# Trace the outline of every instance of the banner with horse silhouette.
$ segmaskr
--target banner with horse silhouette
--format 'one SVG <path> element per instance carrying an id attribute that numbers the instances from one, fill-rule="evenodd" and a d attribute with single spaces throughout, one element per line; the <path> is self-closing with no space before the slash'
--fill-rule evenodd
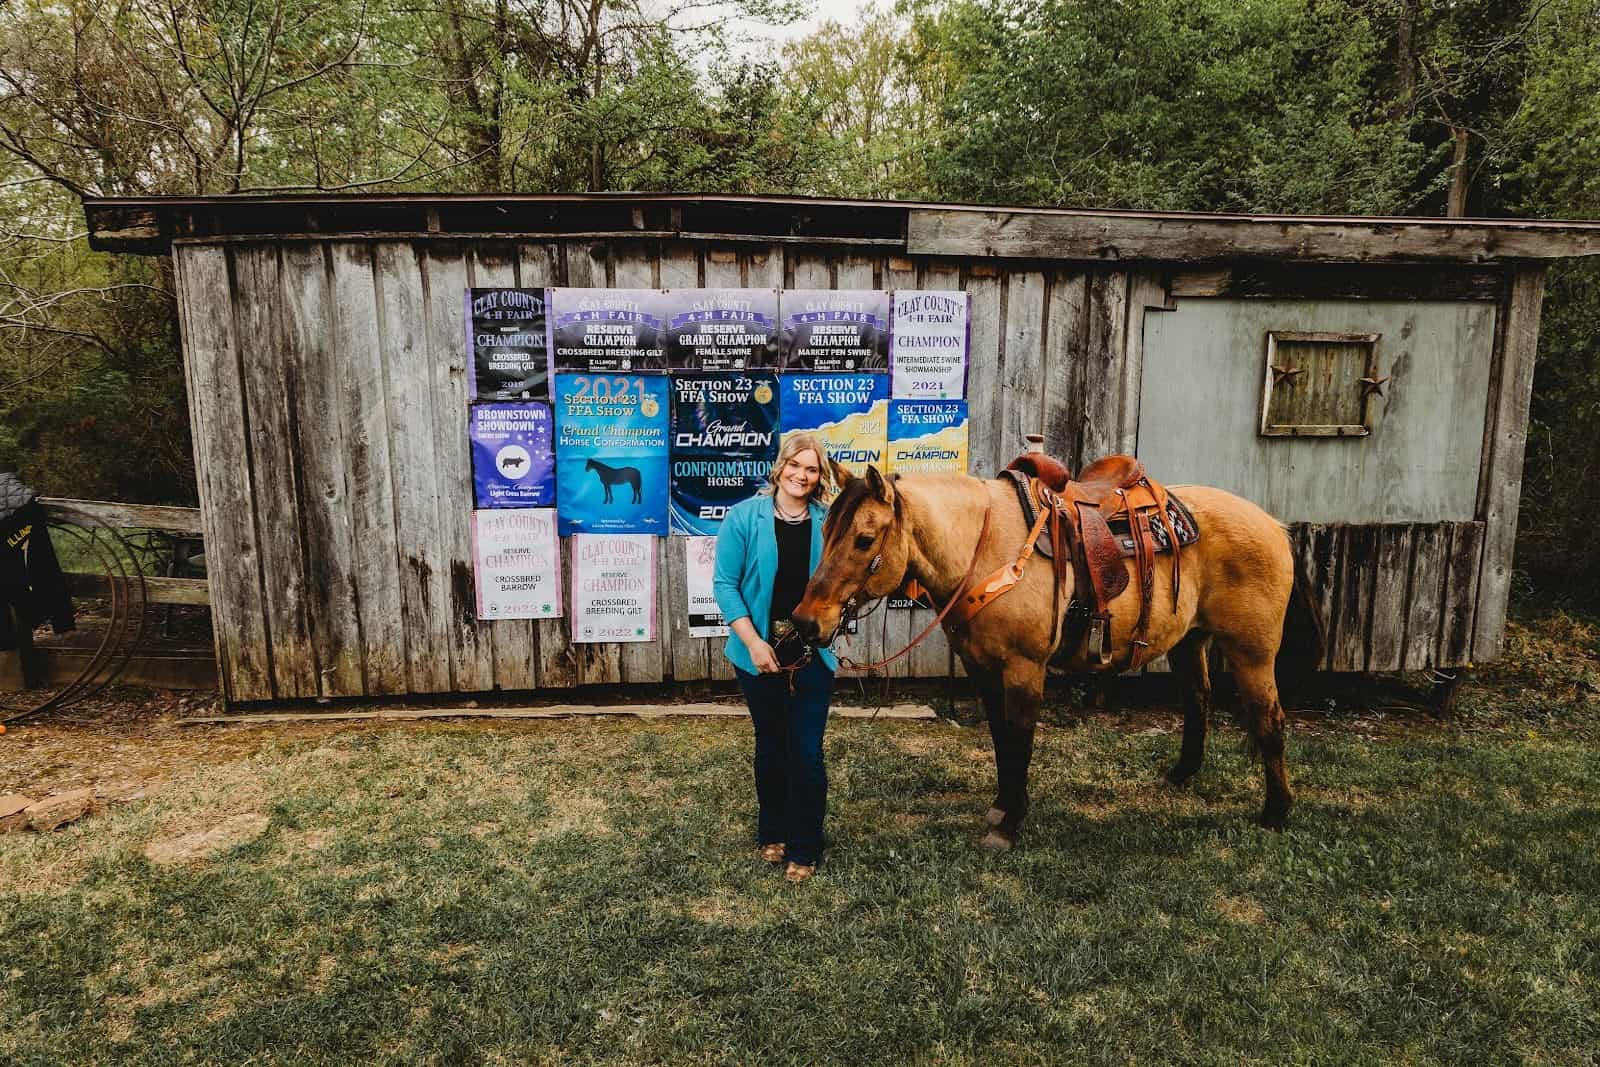
<path id="1" fill-rule="evenodd" d="M 676 534 L 714 535 L 729 508 L 759 491 L 766 482 L 777 455 L 780 408 L 776 375 L 770 372 L 733 373 L 685 372 L 671 376 L 671 531 Z"/>
<path id="2" fill-rule="evenodd" d="M 474 405 L 470 410 L 469 424 L 476 508 L 526 508 L 556 505 L 556 485 L 550 405 L 541 403 L 489 403 Z"/>
<path id="3" fill-rule="evenodd" d="M 561 536 L 579 533 L 632 533 L 664 535 L 668 527 L 668 379 L 662 376 L 634 375 L 556 374 L 555 386 L 557 497 Z"/>
<path id="4" fill-rule="evenodd" d="M 466 318 L 468 329 L 468 366 L 471 377 L 471 397 L 485 401 L 547 399 L 549 395 L 549 360 L 545 289 L 473 288 L 466 291 Z"/>

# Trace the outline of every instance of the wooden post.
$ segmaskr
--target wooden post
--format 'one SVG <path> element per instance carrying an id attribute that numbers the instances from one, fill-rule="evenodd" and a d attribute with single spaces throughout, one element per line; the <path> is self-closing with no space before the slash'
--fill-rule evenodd
<path id="1" fill-rule="evenodd" d="M 1490 409 L 1480 481 L 1480 515 L 1486 525 L 1472 654 L 1473 661 L 1493 660 L 1500 652 L 1511 580 L 1512 560 L 1520 499 L 1523 464 L 1544 282 L 1544 264 L 1518 264 L 1513 271 L 1510 296 L 1499 312 L 1505 317 L 1498 376 L 1491 386 Z"/>
<path id="2" fill-rule="evenodd" d="M 1466 678 L 1469 668 L 1462 667 L 1454 671 L 1437 687 L 1438 697 L 1437 711 L 1440 718 L 1447 719 L 1454 717 L 1457 698 L 1461 685 Z"/>

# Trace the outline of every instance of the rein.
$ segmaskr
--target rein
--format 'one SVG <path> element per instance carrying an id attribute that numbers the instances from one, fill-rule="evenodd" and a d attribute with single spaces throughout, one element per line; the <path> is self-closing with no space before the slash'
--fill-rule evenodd
<path id="1" fill-rule="evenodd" d="M 856 671 L 871 672 L 883 667 L 906 655 L 940 626 L 953 607 L 958 603 L 971 585 L 976 570 L 977 562 L 991 525 L 992 503 L 986 499 L 984 517 L 978 540 L 966 573 L 959 585 L 933 620 L 899 652 L 882 660 L 870 663 L 861 663 L 841 654 L 837 657 L 840 665 Z"/>

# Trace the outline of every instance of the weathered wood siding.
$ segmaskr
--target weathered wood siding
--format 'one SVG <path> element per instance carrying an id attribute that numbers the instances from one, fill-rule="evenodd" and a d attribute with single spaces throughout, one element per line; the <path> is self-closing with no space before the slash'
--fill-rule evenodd
<path id="1" fill-rule="evenodd" d="M 410 237 L 176 242 L 174 247 L 221 674 L 230 700 L 563 688 L 583 684 L 732 678 L 718 639 L 690 639 L 684 622 L 685 556 L 681 539 L 660 539 L 659 642 L 574 646 L 564 620 L 477 622 L 468 525 L 472 507 L 462 290 L 471 285 L 669 287 L 963 288 L 972 294 L 971 466 L 986 475 L 1024 448 L 1023 434 L 1043 429 L 1049 448 L 1074 466 L 1109 451 L 1141 450 L 1162 480 L 1220 482 L 1205 459 L 1236 443 L 1212 413 L 1186 419 L 1195 437 L 1170 456 L 1176 425 L 1150 405 L 1151 385 L 1171 374 L 1158 308 L 1169 300 L 1160 274 L 1123 264 L 999 263 L 805 244 L 671 240 L 479 240 Z M 1297 550 L 1334 639 L 1328 662 L 1345 670 L 1465 662 L 1459 650 L 1471 647 L 1484 527 L 1470 505 L 1478 474 L 1474 466 L 1465 514 L 1433 503 L 1428 513 L 1373 511 L 1360 529 L 1314 525 L 1297 529 Z M 933 617 L 921 610 L 871 617 L 850 645 L 856 656 L 896 650 Z M 926 678 L 960 669 L 937 633 L 894 670 Z M 1482 443 L 1486 383 L 1452 369 L 1464 408 L 1457 416 Z M 1291 505 L 1308 479 L 1297 473 L 1273 483 Z M 1360 515 L 1311 515 L 1289 510 L 1284 519 L 1361 521 Z M 1259 354 L 1251 352 L 1247 398 L 1258 396 Z M 1364 500 L 1384 496 L 1379 484 L 1351 482 Z M 1195 351 L 1177 381 L 1191 381 L 1203 357 Z M 1462 325 L 1473 346 L 1486 318 Z M 1405 626 L 1388 625 L 1402 606 Z M 1259 416 L 1246 399 L 1246 423 Z"/>
<path id="2" fill-rule="evenodd" d="M 1421 302 L 1176 298 L 1174 311 L 1145 311 L 1144 371 L 1140 393 L 1139 456 L 1170 483 L 1191 482 L 1217 486 L 1249 498 L 1285 522 L 1369 524 L 1474 520 L 1493 352 L 1495 308 L 1490 302 Z M 1266 437 L 1259 434 L 1267 332 L 1284 330 L 1381 335 L 1377 345 L 1378 377 L 1390 379 L 1370 402 L 1371 433 L 1341 439 Z"/>
<path id="3" fill-rule="evenodd" d="M 1478 521 L 1359 525 L 1293 524 L 1291 528 L 1298 573 L 1326 639 L 1321 667 L 1337 671 L 1399 671 L 1463 665 L 1472 659 L 1474 601 L 1479 582 L 1485 523 Z"/>

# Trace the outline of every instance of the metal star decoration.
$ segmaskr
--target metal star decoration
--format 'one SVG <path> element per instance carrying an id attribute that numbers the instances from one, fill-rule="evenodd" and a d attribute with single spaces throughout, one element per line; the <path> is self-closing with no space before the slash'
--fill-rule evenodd
<path id="1" fill-rule="evenodd" d="M 1273 383 L 1274 387 L 1286 382 L 1290 385 L 1294 384 L 1294 377 L 1304 373 L 1304 368 L 1288 367 L 1281 367 L 1271 364 L 1270 369 L 1273 376 Z"/>
<path id="2" fill-rule="evenodd" d="M 1373 395 L 1384 396 L 1383 387 L 1391 378 L 1386 376 L 1381 378 L 1363 377 L 1359 379 L 1363 399 Z"/>

